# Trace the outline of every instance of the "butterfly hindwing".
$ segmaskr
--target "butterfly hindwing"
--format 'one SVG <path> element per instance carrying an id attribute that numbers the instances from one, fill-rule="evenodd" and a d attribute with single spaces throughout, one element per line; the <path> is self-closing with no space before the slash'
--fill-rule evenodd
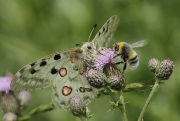
<path id="1" fill-rule="evenodd" d="M 102 47 L 109 47 L 109 46 L 114 44 L 113 41 L 114 41 L 113 38 L 114 32 L 115 32 L 117 27 L 119 23 L 119 16 L 115 15 L 113 16 L 111 16 L 105 23 L 98 32 L 95 36 L 93 40 L 92 41 L 96 46 L 97 48 Z"/>
<path id="2" fill-rule="evenodd" d="M 89 84 L 85 76 L 85 74 L 79 74 L 79 72 L 77 71 L 72 73 L 68 71 L 69 73 L 63 77 L 59 76 L 58 75 L 53 83 L 52 88 L 52 100 L 54 104 L 58 107 L 62 109 L 68 110 L 69 108 L 69 103 L 71 98 L 75 96 L 81 97 L 85 103 L 86 104 L 93 100 L 96 96 L 95 90 Z M 65 68 L 68 70 L 73 67 L 68 67 L 70 68 Z"/>

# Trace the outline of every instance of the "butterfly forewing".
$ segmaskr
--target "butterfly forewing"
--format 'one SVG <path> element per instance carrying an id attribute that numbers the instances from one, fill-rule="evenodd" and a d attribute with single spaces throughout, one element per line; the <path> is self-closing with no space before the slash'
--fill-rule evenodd
<path id="1" fill-rule="evenodd" d="M 80 49 L 70 49 L 70 50 L 59 52 L 49 55 L 43 58 L 25 66 L 18 71 L 15 75 L 11 83 L 11 88 L 14 90 L 20 91 L 25 90 L 33 90 L 47 87 L 52 85 L 53 80 L 55 79 L 58 74 L 59 67 L 58 69 L 57 66 L 58 64 L 58 67 L 62 65 L 68 61 L 70 61 L 70 54 Z"/>
<path id="2" fill-rule="evenodd" d="M 113 16 L 111 16 L 105 23 L 95 36 L 93 40 L 92 41 L 96 46 L 97 48 L 102 47 L 108 47 L 114 44 L 114 42 L 113 38 L 114 32 L 115 32 L 120 20 L 119 17 L 120 16 L 115 15 Z"/>

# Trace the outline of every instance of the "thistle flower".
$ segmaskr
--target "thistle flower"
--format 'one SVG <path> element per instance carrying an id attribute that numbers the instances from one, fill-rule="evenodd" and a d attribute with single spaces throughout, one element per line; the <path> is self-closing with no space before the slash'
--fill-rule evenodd
<path id="1" fill-rule="evenodd" d="M 155 70 L 160 62 L 158 59 L 154 58 L 153 58 L 149 60 L 148 64 L 148 68 L 154 73 L 155 73 Z"/>
<path id="2" fill-rule="evenodd" d="M 173 66 L 174 66 L 172 61 L 168 60 L 164 60 L 160 62 L 155 71 L 155 76 L 161 80 L 165 80 L 169 79 L 169 76 L 170 78 L 172 71 L 173 73 Z"/>
<path id="3" fill-rule="evenodd" d="M 97 57 L 95 57 L 93 62 L 95 67 L 99 69 L 102 69 L 106 64 L 111 63 L 115 63 L 114 58 L 116 56 L 115 51 L 111 50 L 112 49 L 107 49 L 101 48 L 99 51 L 99 55 L 98 53 Z"/>
<path id="4" fill-rule="evenodd" d="M 18 111 L 18 106 L 19 108 L 18 103 L 15 96 L 14 95 L 13 91 L 9 91 L 8 93 L 3 92 L 2 94 L 1 101 L 1 106 L 4 113 L 10 112 L 15 113 L 19 112 Z"/>
<path id="5" fill-rule="evenodd" d="M 99 70 L 98 70 L 91 69 L 87 71 L 86 74 L 87 79 L 90 85 L 96 88 L 100 88 L 104 86 L 105 84 L 105 80 L 107 80 L 107 79 L 104 73 L 103 73 Z"/>
<path id="6" fill-rule="evenodd" d="M 30 92 L 26 91 L 21 91 L 18 95 L 17 97 L 19 101 L 21 107 L 22 106 L 24 108 L 27 106 L 31 98 L 31 96 Z"/>
<path id="7" fill-rule="evenodd" d="M 125 77 L 124 79 L 123 75 L 116 75 L 108 77 L 107 81 L 108 79 L 108 85 L 109 85 L 111 89 L 118 90 L 123 89 L 121 88 L 125 86 Z"/>
<path id="8" fill-rule="evenodd" d="M 79 97 L 77 96 L 75 96 L 71 98 L 70 103 L 70 111 L 74 114 L 72 115 L 79 116 L 86 116 L 86 106 L 82 99 Z"/>
<path id="9" fill-rule="evenodd" d="M 96 70 L 102 70 L 102 71 L 107 78 L 108 79 L 104 78 L 102 79 L 106 80 L 107 85 L 110 86 L 111 89 L 119 90 L 120 89 L 125 85 L 125 80 L 121 72 L 117 66 L 117 64 L 115 62 L 116 52 L 113 50 L 105 48 L 100 48 L 98 55 L 95 57 L 93 63 L 94 63 L 94 67 L 98 69 Z M 98 76 L 95 78 L 99 78 L 100 73 L 96 72 Z M 93 77 L 92 81 L 94 79 Z M 93 73 L 95 73 L 94 71 Z"/>
<path id="10" fill-rule="evenodd" d="M 13 79 L 9 76 L 4 76 L 6 77 L 0 77 L 0 91 L 2 92 L 6 92 L 7 93 L 11 90 L 10 85 L 10 84 L 12 80 Z"/>
<path id="11" fill-rule="evenodd" d="M 9 113 L 5 113 L 3 117 L 3 121 L 17 121 L 17 115 L 11 112 L 7 112 Z"/>

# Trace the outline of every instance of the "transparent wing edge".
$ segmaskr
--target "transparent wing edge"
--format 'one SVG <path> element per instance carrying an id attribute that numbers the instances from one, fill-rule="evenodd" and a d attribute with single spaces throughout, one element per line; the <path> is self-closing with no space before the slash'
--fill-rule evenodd
<path id="1" fill-rule="evenodd" d="M 136 42 L 132 44 L 131 45 L 132 48 L 137 48 L 142 47 L 148 44 L 148 40 L 142 40 L 137 42 Z"/>

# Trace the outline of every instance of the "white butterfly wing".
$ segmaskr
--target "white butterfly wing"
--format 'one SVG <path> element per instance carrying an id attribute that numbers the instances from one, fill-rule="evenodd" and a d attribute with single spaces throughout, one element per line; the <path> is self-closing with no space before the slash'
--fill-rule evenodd
<path id="1" fill-rule="evenodd" d="M 55 105 L 60 108 L 65 110 L 69 110 L 69 103 L 71 98 L 75 96 L 81 97 L 85 103 L 86 104 L 87 104 L 91 101 L 96 97 L 96 93 L 94 88 L 90 86 L 84 74 L 77 74 L 79 73 L 78 71 L 74 72 L 69 72 L 68 70 L 69 74 L 67 73 L 66 77 L 63 77 L 57 76 L 54 82 L 53 81 L 52 92 L 52 100 Z M 73 67 L 70 67 L 66 69 L 69 70 Z"/>
<path id="2" fill-rule="evenodd" d="M 18 71 L 13 79 L 11 83 L 11 88 L 14 90 L 19 90 L 17 91 L 26 90 L 33 90 L 46 87 L 52 85 L 52 100 L 55 105 L 62 109 L 68 110 L 69 108 L 69 103 L 71 98 L 75 96 L 78 96 L 82 98 L 86 104 L 88 103 L 96 97 L 96 93 L 94 89 L 90 85 L 87 80 L 85 76 L 86 67 L 85 65 L 85 61 L 82 57 L 82 50 L 80 49 L 73 49 L 69 50 L 52 54 L 32 63 L 27 65 Z"/>
<path id="3" fill-rule="evenodd" d="M 76 51 L 76 49 L 73 49 L 65 51 L 55 53 L 47 56 L 32 63 L 25 66 L 18 71 L 15 75 L 11 83 L 11 89 L 18 91 L 27 90 L 32 90 L 44 88 L 52 85 L 53 80 L 58 76 L 58 68 L 55 68 L 57 64 L 58 65 L 64 65 L 69 58 L 70 60 L 70 54 L 75 51 Z"/>
<path id="4" fill-rule="evenodd" d="M 113 16 L 111 16 L 105 23 L 95 36 L 93 40 L 92 41 L 96 46 L 96 48 L 103 47 L 109 47 L 109 46 L 114 44 L 113 38 L 114 32 L 115 32 L 120 20 L 119 16 L 115 15 Z"/>

